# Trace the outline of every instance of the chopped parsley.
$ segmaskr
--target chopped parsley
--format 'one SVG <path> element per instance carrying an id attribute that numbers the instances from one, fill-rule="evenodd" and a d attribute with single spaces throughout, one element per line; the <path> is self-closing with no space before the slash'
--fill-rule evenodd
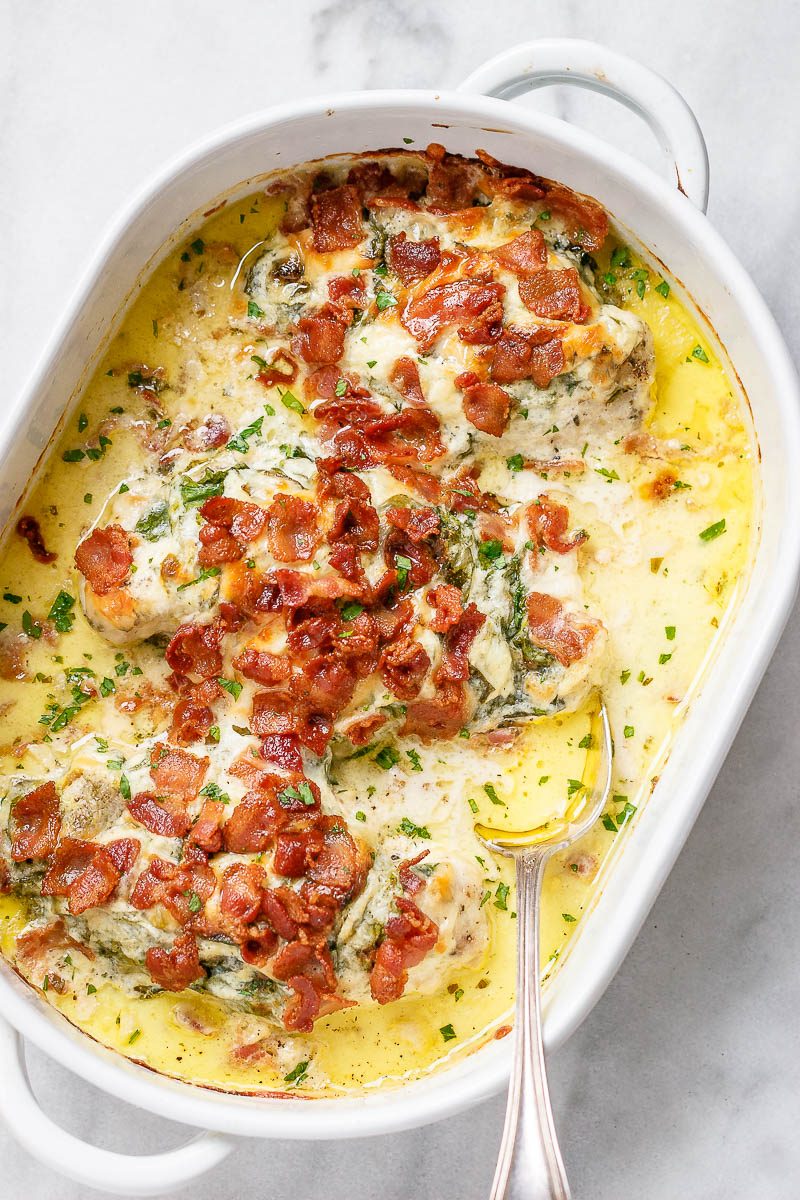
<path id="1" fill-rule="evenodd" d="M 676 626 L 665 626 L 665 634 L 668 641 L 674 640 L 676 635 Z"/>
<path id="2" fill-rule="evenodd" d="M 242 690 L 242 684 L 235 680 L 231 680 L 219 677 L 217 681 L 221 687 L 229 693 L 235 700 L 239 698 Z"/>
<path id="3" fill-rule="evenodd" d="M 304 1080 L 307 1074 L 309 1065 L 309 1059 L 298 1063 L 288 1074 L 284 1076 L 284 1082 L 292 1084 L 298 1084 Z"/>
<path id="4" fill-rule="evenodd" d="M 517 472 L 521 471 L 524 467 L 524 459 L 522 455 L 518 453 L 507 458 L 506 463 L 507 466 L 510 471 Z"/>
<path id="5" fill-rule="evenodd" d="M 704 529 L 699 535 L 700 539 L 704 541 L 710 541 L 715 539 L 726 531 L 726 519 L 723 518 Z"/>
<path id="6" fill-rule="evenodd" d="M 383 290 L 379 290 L 375 296 L 376 305 L 379 311 L 383 311 L 389 308 L 397 305 L 397 299 L 389 291 Z"/>
<path id="7" fill-rule="evenodd" d="M 510 889 L 509 885 L 502 883 L 498 884 L 495 894 L 494 907 L 502 911 L 507 911 L 507 900 Z"/>
<path id="8" fill-rule="evenodd" d="M 247 306 L 247 316 L 251 318 L 260 318 L 264 316 L 264 313 L 257 303 L 250 299 Z"/>
<path id="9" fill-rule="evenodd" d="M 210 782 L 200 789 L 199 795 L 207 797 L 215 801 L 225 804 L 230 803 L 230 796 L 220 788 L 218 784 L 214 782 Z"/>
<path id="10" fill-rule="evenodd" d="M 506 807 L 506 803 L 499 798 L 493 784 L 484 784 L 483 789 L 493 805 Z"/>
<path id="11" fill-rule="evenodd" d="M 576 919 L 572 914 L 566 913 L 562 913 L 562 919 L 566 922 L 571 923 L 575 923 Z"/>
<path id="12" fill-rule="evenodd" d="M 140 517 L 135 526 L 135 530 L 146 540 L 154 543 L 171 532 L 171 527 L 168 506 L 162 499 Z"/>
<path id="13" fill-rule="evenodd" d="M 431 839 L 431 834 L 427 827 L 417 825 L 407 817 L 404 817 L 398 827 L 398 831 L 410 837 L 424 839 Z"/>
<path id="14" fill-rule="evenodd" d="M 452 1024 L 441 1026 L 439 1031 L 445 1043 L 456 1038 L 456 1034 Z"/>
<path id="15" fill-rule="evenodd" d="M 407 756 L 410 760 L 412 765 L 412 771 L 417 772 L 421 772 L 423 769 L 422 763 L 418 752 L 414 749 L 406 751 Z"/>
<path id="16" fill-rule="evenodd" d="M 202 480 L 196 481 L 184 476 L 180 484 L 180 490 L 183 503 L 186 508 L 199 506 L 209 499 L 222 494 L 227 471 L 214 471 L 207 468 Z"/>
<path id="17" fill-rule="evenodd" d="M 28 636 L 36 640 L 40 639 L 42 634 L 41 626 L 36 622 L 29 611 L 25 610 L 22 617 L 22 624 L 23 632 Z"/>
<path id="18" fill-rule="evenodd" d="M 221 569 L 218 565 L 206 568 L 203 568 L 198 576 L 178 586 L 176 590 L 180 592 L 196 584 L 211 578 L 218 577 L 221 573 Z"/>
<path id="19" fill-rule="evenodd" d="M 130 783 L 126 775 L 123 773 L 120 778 L 119 786 L 119 790 L 124 799 L 128 802 L 131 798 L 131 788 Z"/>
<path id="20" fill-rule="evenodd" d="M 286 408 L 296 412 L 301 415 L 305 414 L 306 410 L 301 401 L 294 396 L 294 394 L 287 390 L 281 396 L 281 402 Z"/>
<path id="21" fill-rule="evenodd" d="M 296 785 L 290 785 L 278 794 L 279 803 L 284 807 L 291 807 L 293 803 L 300 802 L 307 807 L 313 807 L 316 802 L 309 783 L 304 780 Z"/>
<path id="22" fill-rule="evenodd" d="M 478 555 L 481 566 L 488 570 L 491 564 L 501 557 L 503 553 L 503 547 L 501 542 L 496 539 L 490 539 L 480 543 L 478 547 Z"/>
<path id="23" fill-rule="evenodd" d="M 246 453 L 249 448 L 249 438 L 260 435 L 264 418 L 261 416 L 229 440 L 226 448 L 241 453 Z"/>
<path id="24" fill-rule="evenodd" d="M 393 745 L 386 745 L 374 756 L 373 761 L 385 771 L 389 770 L 399 762 L 401 757 L 399 752 Z"/>
<path id="25" fill-rule="evenodd" d="M 662 279 L 659 284 L 655 286 L 655 291 L 665 298 L 668 298 L 670 294 L 670 286 L 668 282 Z"/>
<path id="26" fill-rule="evenodd" d="M 624 736 L 627 739 L 634 737 L 635 733 L 634 727 L 629 725 L 625 725 L 623 730 Z"/>
<path id="27" fill-rule="evenodd" d="M 705 351 L 701 345 L 697 344 L 692 351 L 692 357 L 704 363 L 709 363 L 709 359 Z"/>

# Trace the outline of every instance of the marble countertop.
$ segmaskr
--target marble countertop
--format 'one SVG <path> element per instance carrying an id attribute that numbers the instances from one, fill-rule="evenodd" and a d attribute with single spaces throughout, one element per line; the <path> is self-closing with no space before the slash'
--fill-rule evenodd
<path id="1" fill-rule="evenodd" d="M 711 218 L 756 279 L 795 351 L 800 351 L 800 292 L 784 261 L 798 246 L 800 178 L 792 130 L 800 119 L 800 24 L 792 0 L 780 0 L 765 11 L 742 0 L 672 0 L 669 9 L 617 1 L 494 0 L 490 6 L 445 0 L 304 0 L 284 6 L 258 0 L 139 0 L 134 6 L 91 0 L 18 4 L 0 2 L 0 202 L 5 239 L 0 284 L 0 326 L 4 331 L 4 391 L 10 398 L 22 386 L 105 223 L 157 165 L 210 128 L 274 102 L 340 89 L 454 85 L 484 59 L 518 40 L 561 34 L 593 38 L 640 58 L 676 83 L 694 107 L 708 140 L 712 169 Z M 558 1124 L 576 1200 L 675 1200 L 796 1200 L 800 1175 L 800 1067 L 798 881 L 800 742 L 800 619 L 795 615 L 695 829 L 625 964 L 583 1027 L 551 1058 L 550 1073 Z M 488 1194 L 505 1101 L 499 1097 L 457 1118 L 403 1135 L 337 1144 L 244 1143 L 231 1160 L 191 1189 L 195 1200 L 291 1195 L 306 1200 L 409 1200 L 480 1200 Z M 109 1099 L 31 1051 L 30 1072 L 44 1104 L 70 1131 L 109 1148 L 140 1153 L 178 1143 L 183 1131 Z M 39 1167 L 0 1129 L 0 1200 L 79 1200 L 85 1190 Z M 551 94 L 536 100 L 648 158 L 654 156 L 647 131 L 609 102 Z"/>

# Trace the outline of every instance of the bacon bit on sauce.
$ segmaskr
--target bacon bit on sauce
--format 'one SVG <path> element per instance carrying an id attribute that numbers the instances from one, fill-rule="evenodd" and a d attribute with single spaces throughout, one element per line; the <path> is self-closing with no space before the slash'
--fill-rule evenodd
<path id="1" fill-rule="evenodd" d="M 475 382 L 463 387 L 463 407 L 466 418 L 477 429 L 492 436 L 501 437 L 508 425 L 511 411 L 512 397 L 496 383 Z M 455 385 L 459 386 L 457 378 Z"/>
<path id="2" fill-rule="evenodd" d="M 231 434 L 230 426 L 226 418 L 222 414 L 212 413 L 205 417 L 202 423 L 191 422 L 186 428 L 183 434 L 182 443 L 185 448 L 193 452 L 202 452 L 219 448 L 227 442 Z"/>
<path id="3" fill-rule="evenodd" d="M 331 305 L 325 307 L 318 312 L 302 318 L 297 325 L 297 331 L 291 340 L 291 348 L 294 354 L 307 363 L 321 365 L 337 363 L 343 355 L 346 324 L 341 321 L 341 310 Z"/>
<path id="4" fill-rule="evenodd" d="M 386 923 L 384 940 L 378 948 L 370 977 L 371 996 L 382 1006 L 397 999 L 402 995 L 408 979 L 408 970 L 419 964 L 436 943 L 439 931 L 437 925 L 417 907 L 413 901 L 403 896 L 398 896 L 396 903 L 400 915 L 391 917 Z"/>
<path id="5" fill-rule="evenodd" d="M 441 262 L 441 255 L 438 236 L 429 239 L 409 240 L 405 232 L 388 237 L 386 258 L 389 266 L 406 286 L 416 283 L 430 275 Z"/>
<path id="6" fill-rule="evenodd" d="M 536 315 L 546 319 L 572 321 L 578 323 L 585 323 L 591 314 L 591 309 L 584 303 L 577 271 L 573 268 L 553 270 L 546 270 L 519 280 L 519 290 L 520 298 L 525 306 Z"/>
<path id="7" fill-rule="evenodd" d="M 24 515 L 17 521 L 16 531 L 27 543 L 35 560 L 44 564 L 48 564 L 56 560 L 57 555 L 46 549 L 38 521 L 30 515 Z"/>
<path id="8" fill-rule="evenodd" d="M 568 667 L 585 656 L 599 629 L 599 623 L 568 614 L 558 599 L 545 593 L 533 592 L 528 596 L 527 605 L 529 632 L 532 641 L 552 654 L 563 666 Z"/>
<path id="9" fill-rule="evenodd" d="M 665 500 L 673 494 L 678 477 L 672 469 L 663 469 L 654 478 L 641 486 L 640 490 L 643 498 L 659 501 Z"/>
<path id="10" fill-rule="evenodd" d="M 69 910 L 72 915 L 79 915 L 90 908 L 103 904 L 111 897 L 123 873 L 131 868 L 139 851 L 139 843 L 134 839 L 122 839 L 104 846 L 93 842 L 65 838 L 59 842 L 53 859 L 42 881 L 41 895 L 59 895 L 67 897 Z"/>
<path id="11" fill-rule="evenodd" d="M 193 934 L 185 931 L 175 939 L 171 948 L 152 947 L 146 952 L 145 960 L 147 968 L 154 982 L 166 990 L 180 992 L 198 980 L 204 978 L 207 972 L 200 965 L 197 943 Z"/>
<path id="12" fill-rule="evenodd" d="M 14 861 L 45 858 L 51 855 L 55 850 L 61 824 L 59 798 L 54 783 L 48 781 L 19 798 L 13 806 L 12 817 L 14 834 L 11 844 L 11 856 Z"/>
<path id="13" fill-rule="evenodd" d="M 380 674 L 385 686 L 401 701 L 414 700 L 418 695 L 431 664 L 430 658 L 423 646 L 407 634 L 388 645 L 383 651 L 380 661 Z"/>
<path id="14" fill-rule="evenodd" d="M 585 542 L 589 536 L 582 530 L 578 530 L 570 537 L 566 536 L 569 523 L 569 511 L 567 507 L 554 501 L 547 494 L 542 494 L 535 503 L 531 504 L 527 510 L 527 524 L 536 547 L 543 547 L 560 554 L 569 553 Z"/>
<path id="15" fill-rule="evenodd" d="M 214 892 L 216 885 L 216 877 L 205 861 L 187 861 L 184 855 L 184 862 L 179 865 L 173 862 L 156 857 L 139 876 L 131 892 L 130 903 L 135 909 L 144 910 L 160 903 L 180 925 L 186 925 L 196 918 L 196 905 L 191 901 L 194 895 L 200 902 L 200 907 Z M 198 852 L 200 860 L 206 857 Z"/>
<path id="16" fill-rule="evenodd" d="M 398 871 L 398 878 L 403 891 L 410 895 L 415 895 L 426 886 L 426 880 L 412 869 L 429 855 L 430 851 L 424 850 L 414 858 L 401 862 Z"/>
<path id="17" fill-rule="evenodd" d="M 415 339 L 423 353 L 431 349 L 444 329 L 454 326 L 467 327 L 472 320 L 481 316 L 491 306 L 497 306 L 502 300 L 505 290 L 504 285 L 487 278 L 467 278 L 450 281 L 432 288 L 421 296 L 408 302 L 400 317 L 401 323 Z"/>
<path id="18" fill-rule="evenodd" d="M 456 586 L 448 584 L 442 584 L 428 591 L 427 602 L 436 610 L 434 616 L 430 622 L 430 628 L 437 633 L 445 633 L 457 623 L 464 611 L 462 593 Z"/>
<path id="19" fill-rule="evenodd" d="M 319 509 L 313 504 L 294 496 L 277 493 L 266 513 L 266 534 L 270 549 L 275 559 L 280 562 L 311 561 L 322 537 L 319 527 Z"/>
<path id="20" fill-rule="evenodd" d="M 168 746 L 162 743 L 154 748 L 151 769 L 151 775 L 159 795 L 166 794 L 178 797 L 186 801 L 194 799 L 200 790 L 210 762 L 208 757 L 199 758 L 185 750 Z"/>
<path id="21" fill-rule="evenodd" d="M 178 674 L 198 677 L 203 680 L 220 675 L 223 667 L 223 661 L 220 647 L 223 631 L 217 620 L 207 624 L 202 624 L 191 622 L 179 626 L 166 648 L 165 655 L 167 664 Z"/>
<path id="22" fill-rule="evenodd" d="M 99 595 L 105 595 L 123 585 L 127 580 L 133 561 L 128 533 L 117 523 L 104 528 L 96 529 L 78 545 L 75 555 L 76 567 L 86 579 L 93 591 Z"/>
<path id="23" fill-rule="evenodd" d="M 298 371 L 298 365 L 285 349 L 278 347 L 271 360 L 266 366 L 261 368 L 256 376 L 257 381 L 268 388 L 278 385 L 289 386 L 295 381 Z"/>
<path id="24" fill-rule="evenodd" d="M 540 230 L 531 229 L 499 247 L 491 254 L 501 267 L 521 277 L 532 275 L 543 270 L 547 265 L 548 258 L 545 240 Z"/>
<path id="25" fill-rule="evenodd" d="M 417 364 L 407 356 L 401 356 L 395 362 L 389 374 L 389 382 L 399 391 L 403 398 L 414 404 L 425 404 L 425 398 L 422 388 Z"/>
<path id="26" fill-rule="evenodd" d="M 291 663 L 285 655 L 281 655 L 247 646 L 232 662 L 235 669 L 247 678 L 265 687 L 271 687 L 276 686 L 287 681 L 291 674 Z"/>
<path id="27" fill-rule="evenodd" d="M 495 346 L 491 369 L 492 379 L 498 384 L 506 384 L 523 379 L 531 379 L 537 388 L 547 388 L 554 378 L 563 371 L 565 364 L 564 352 L 558 330 L 547 327 L 531 330 L 516 326 L 508 326 Z"/>
<path id="28" fill-rule="evenodd" d="M 364 236 L 361 199 L 356 188 L 348 184 L 319 192 L 311 197 L 311 218 L 314 250 L 323 253 L 352 248 L 358 245 Z"/>
<path id="29" fill-rule="evenodd" d="M 128 803 L 127 808 L 133 818 L 151 833 L 165 837 L 185 837 L 191 826 L 191 820 L 183 802 L 178 796 L 157 796 L 152 793 L 138 793 Z"/>

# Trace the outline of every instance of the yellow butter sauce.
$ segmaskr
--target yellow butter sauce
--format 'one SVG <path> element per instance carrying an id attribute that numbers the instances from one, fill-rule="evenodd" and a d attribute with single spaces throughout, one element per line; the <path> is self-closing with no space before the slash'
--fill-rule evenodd
<path id="1" fill-rule="evenodd" d="M 611 715 L 616 749 L 613 799 L 603 819 L 578 847 L 552 861 L 543 896 L 542 973 L 556 971 L 613 855 L 652 789 L 683 715 L 745 580 L 757 526 L 753 436 L 746 411 L 704 332 L 657 274 L 632 260 L 611 285 L 618 301 L 646 319 L 655 337 L 656 402 L 647 432 L 671 445 L 672 491 L 664 501 L 653 500 L 652 485 L 666 464 L 613 447 L 602 462 L 587 458 L 587 479 L 569 490 L 573 522 L 592 530 L 580 565 L 590 610 L 601 613 L 611 636 L 604 694 Z M 76 595 L 73 550 L 112 492 L 138 468 L 140 423 L 202 418 L 211 410 L 224 412 L 235 429 L 242 401 L 226 391 L 227 320 L 246 303 L 233 283 L 276 224 L 281 202 L 258 195 L 225 206 L 161 263 L 138 295 L 90 383 L 62 427 L 22 507 L 40 520 L 45 545 L 59 556 L 51 565 L 36 564 L 22 539 L 9 534 L 0 562 L 0 615 L 7 639 L 20 633 L 24 613 L 44 619 L 60 589 Z M 86 965 L 74 954 L 66 992 L 47 991 L 48 999 L 70 1020 L 110 1047 L 171 1075 L 223 1089 L 342 1093 L 418 1077 L 508 1029 L 513 1005 L 516 923 L 511 864 L 487 862 L 485 900 L 493 934 L 487 956 L 437 995 L 405 995 L 392 1005 L 348 1008 L 318 1022 L 312 1036 L 283 1036 L 279 1052 L 271 1050 L 267 1025 L 208 996 L 163 993 L 134 999 L 110 981 L 87 985 Z M 580 778 L 587 718 L 579 713 L 528 726 L 512 748 L 486 751 L 497 805 L 479 778 L 462 777 L 466 822 L 483 819 L 512 828 L 546 820 L 566 805 L 572 781 Z M 54 655 L 123 684 L 140 660 L 139 647 L 117 652 L 89 626 L 76 604 L 74 628 L 54 646 L 43 636 L 22 642 L 26 679 L 0 678 L 4 773 L 34 769 L 40 718 L 52 701 Z M 173 386 L 161 395 L 156 416 L 143 411 L 128 378 L 143 366 L 163 365 Z M 23 900 L 0 896 L 0 947 L 13 961 L 14 938 L 26 921 Z M 102 736 L 130 738 L 136 719 L 106 705 Z M 76 729 L 91 730 L 90 710 L 76 718 Z M 4 674 L 14 674 L 13 656 L 4 651 Z M 231 1051 L 242 1044 L 260 1047 L 244 1057 Z M 599 266 L 611 279 L 615 268 L 606 256 Z"/>

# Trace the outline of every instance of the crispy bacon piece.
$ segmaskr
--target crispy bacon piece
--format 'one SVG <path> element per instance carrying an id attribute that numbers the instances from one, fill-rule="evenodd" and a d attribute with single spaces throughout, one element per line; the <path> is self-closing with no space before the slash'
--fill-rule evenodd
<path id="1" fill-rule="evenodd" d="M 598 624 L 569 614 L 558 599 L 545 593 L 532 592 L 527 599 L 527 608 L 530 636 L 532 641 L 552 654 L 563 666 L 568 667 L 585 656 L 597 633 Z"/>
<path id="2" fill-rule="evenodd" d="M 263 914 L 279 936 L 287 941 L 292 941 L 297 938 L 300 924 L 306 924 L 308 914 L 305 905 L 298 893 L 287 887 L 281 887 L 276 889 L 265 888 L 262 895 L 261 908 Z"/>
<path id="3" fill-rule="evenodd" d="M 453 326 L 467 327 L 471 321 L 480 316 L 492 305 L 497 306 L 502 300 L 505 290 L 504 284 L 487 279 L 471 278 L 453 280 L 432 288 L 425 294 L 407 303 L 400 317 L 401 323 L 416 340 L 422 353 L 431 349 L 444 329 Z"/>
<path id="4" fill-rule="evenodd" d="M 222 671 L 223 663 L 220 647 L 223 631 L 221 625 L 216 621 L 206 624 L 191 622 L 180 625 L 167 646 L 164 657 L 171 669 L 181 675 L 196 676 L 205 680 L 219 675 Z"/>
<path id="5" fill-rule="evenodd" d="M 279 832 L 276 838 L 273 865 L 275 872 L 288 878 L 297 878 L 306 874 L 309 866 L 322 852 L 324 845 L 324 839 L 321 831 L 305 822 L 303 827 L 286 829 Z"/>
<path id="6" fill-rule="evenodd" d="M 569 524 L 569 511 L 567 507 L 558 503 L 543 493 L 536 502 L 527 508 L 527 519 L 528 527 L 535 544 L 560 554 L 568 553 L 584 543 L 589 536 L 583 531 L 578 529 L 570 538 L 566 536 Z"/>
<path id="7" fill-rule="evenodd" d="M 542 318 L 585 323 L 590 315 L 591 309 L 584 303 L 577 271 L 573 268 L 554 270 L 544 270 L 535 275 L 520 279 L 519 286 L 520 298 L 527 308 Z"/>
<path id="8" fill-rule="evenodd" d="M 347 323 L 351 323 L 354 311 L 359 310 L 363 311 L 370 305 L 361 277 L 348 276 L 337 276 L 328 281 L 328 292 L 331 302 L 341 307 L 343 311 L 343 316 Z"/>
<path id="9" fill-rule="evenodd" d="M 276 831 L 283 818 L 277 806 L 277 802 L 271 797 L 259 794 L 247 794 L 237 805 L 225 824 L 224 835 L 227 848 L 234 853 L 259 853 L 272 845 Z"/>
<path id="10" fill-rule="evenodd" d="M 218 567 L 228 563 L 235 562 L 242 558 L 244 553 L 244 547 L 222 526 L 214 524 L 206 524 L 201 527 L 198 534 L 201 544 L 198 556 L 199 565 L 203 568 Z"/>
<path id="11" fill-rule="evenodd" d="M 321 365 L 337 363 L 343 355 L 346 325 L 342 322 L 340 310 L 332 305 L 326 305 L 316 313 L 304 317 L 298 322 L 297 331 L 291 340 L 291 348 L 294 354 L 307 363 Z"/>
<path id="12" fill-rule="evenodd" d="M 308 561 L 312 559 L 321 538 L 319 526 L 320 513 L 315 505 L 296 496 L 277 494 L 266 513 L 267 525 L 267 539 L 274 558 L 280 562 Z"/>
<path id="13" fill-rule="evenodd" d="M 298 740 L 296 735 L 267 735 L 262 738 L 261 747 L 261 753 L 265 760 L 288 772 L 301 773 L 303 769 L 303 762 Z"/>
<path id="14" fill-rule="evenodd" d="M 248 543 L 254 541 L 260 537 L 267 523 L 267 513 L 258 504 L 222 496 L 217 496 L 206 500 L 199 509 L 200 513 L 207 522 L 225 527 L 239 542 Z"/>
<path id="15" fill-rule="evenodd" d="M 344 732 L 349 741 L 355 746 L 367 745 L 372 739 L 374 735 L 387 721 L 387 717 L 379 712 L 355 720 L 349 724 Z"/>
<path id="16" fill-rule="evenodd" d="M 398 567 L 406 572 L 405 591 L 409 585 L 414 588 L 423 586 L 433 578 L 437 568 L 437 560 L 430 546 L 423 541 L 415 542 L 401 530 L 393 529 L 387 536 L 384 543 L 384 559 L 388 567 L 396 571 Z M 408 559 L 408 563 L 401 561 Z"/>
<path id="17" fill-rule="evenodd" d="M 602 206 L 595 200 L 583 194 L 576 192 L 562 184 L 547 180 L 541 182 L 545 183 L 548 208 L 563 219 L 569 238 L 584 251 L 595 252 L 601 248 L 608 234 L 608 217 Z"/>
<path id="18" fill-rule="evenodd" d="M 112 895 L 123 873 L 131 868 L 139 851 L 139 843 L 134 839 L 120 839 L 105 846 L 92 842 L 66 838 L 59 842 L 52 862 L 42 881 L 41 889 L 42 895 L 59 895 L 67 897 L 70 914 L 79 915 L 88 909 L 105 903 Z"/>
<path id="19" fill-rule="evenodd" d="M 214 873 L 204 860 L 205 856 L 199 850 L 197 854 L 198 861 L 183 861 L 180 865 L 157 857 L 153 859 L 137 879 L 130 896 L 130 904 L 140 911 L 161 903 L 179 924 L 186 925 L 196 916 L 196 912 L 215 890 L 216 880 Z"/>
<path id="20" fill-rule="evenodd" d="M 187 840 L 190 845 L 196 846 L 208 854 L 218 853 L 222 847 L 222 835 L 221 830 L 224 818 L 224 804 L 219 801 L 206 800 L 197 819 L 192 827 Z"/>
<path id="21" fill-rule="evenodd" d="M 511 411 L 512 397 L 497 384 L 488 382 L 470 383 L 463 388 L 463 407 L 466 418 L 475 428 L 487 434 L 498 437 L 502 436 L 508 425 Z M 460 386 L 458 380 L 462 377 L 458 377 L 455 385 Z"/>
<path id="22" fill-rule="evenodd" d="M 247 678 L 256 682 L 265 687 L 273 687 L 287 681 L 291 674 L 291 664 L 286 656 L 264 651 L 248 646 L 232 661 L 235 669 Z"/>
<path id="23" fill-rule="evenodd" d="M 68 934 L 63 920 L 59 919 L 47 925 L 31 929 L 16 938 L 15 945 L 18 958 L 38 964 L 45 954 L 53 950 L 75 950 L 91 961 L 96 957 L 90 948 Z"/>
<path id="24" fill-rule="evenodd" d="M 191 695 L 179 701 L 174 710 L 169 736 L 170 740 L 182 745 L 188 745 L 207 736 L 214 722 L 214 715 L 212 709 Z"/>
<path id="25" fill-rule="evenodd" d="M 423 850 L 414 858 L 401 862 L 398 871 L 398 878 L 402 888 L 408 895 L 415 895 L 426 886 L 426 881 L 412 869 L 429 855 L 429 850 Z"/>
<path id="26" fill-rule="evenodd" d="M 334 511 L 333 522 L 327 536 L 328 543 L 334 546 L 351 546 L 361 551 L 373 551 L 377 549 L 379 538 L 379 520 L 377 512 L 370 502 L 353 498 L 338 502 Z M 347 572 L 337 562 L 334 566 L 347 576 Z"/>
<path id="27" fill-rule="evenodd" d="M 182 438 L 182 442 L 185 448 L 194 452 L 202 452 L 219 448 L 227 442 L 230 436 L 230 426 L 226 418 L 222 414 L 212 413 L 206 416 L 201 424 L 194 423 L 187 427 Z"/>
<path id="28" fill-rule="evenodd" d="M 56 554 L 47 550 L 44 542 L 39 523 L 35 518 L 29 515 L 24 515 L 17 521 L 16 531 L 27 543 L 35 560 L 44 564 L 49 564 L 57 558 Z"/>
<path id="29" fill-rule="evenodd" d="M 437 633 L 445 633 L 457 623 L 464 611 L 462 593 L 456 586 L 448 584 L 442 584 L 428 591 L 427 602 L 436 610 L 433 618 L 430 622 L 430 628 Z"/>
<path id="30" fill-rule="evenodd" d="M 275 977 L 286 982 L 295 994 L 287 1004 L 283 1015 L 284 1025 L 288 1030 L 310 1032 L 318 1016 L 344 1006 L 345 1002 L 335 994 L 337 982 L 328 947 L 295 941 L 282 948 L 272 961 L 272 972 Z"/>
<path id="31" fill-rule="evenodd" d="M 355 186 L 345 185 L 316 193 L 311 200 L 311 218 L 314 250 L 325 253 L 356 247 L 364 236 L 361 199 Z"/>
<path id="32" fill-rule="evenodd" d="M 382 652 L 379 665 L 381 677 L 386 687 L 399 699 L 403 701 L 414 700 L 418 695 L 431 663 L 430 657 L 421 644 L 407 634 L 387 646 Z"/>
<path id="33" fill-rule="evenodd" d="M 278 348 L 267 366 L 260 369 L 256 377 L 258 381 L 266 387 L 270 388 L 278 384 L 288 386 L 293 383 L 297 376 L 298 366 L 292 357 L 282 348 Z"/>
<path id="34" fill-rule="evenodd" d="M 389 381 L 400 393 L 409 402 L 417 404 L 425 404 L 425 398 L 422 388 L 417 364 L 407 356 L 401 356 L 394 364 L 389 374 Z"/>
<path id="35" fill-rule="evenodd" d="M 205 977 L 206 972 L 200 964 L 197 943 L 193 934 L 185 932 L 176 937 L 170 950 L 159 947 L 150 947 L 145 956 L 146 966 L 154 982 L 165 990 L 180 992 L 198 980 Z"/>
<path id="36" fill-rule="evenodd" d="M 391 917 L 386 923 L 384 940 L 378 948 L 370 977 L 370 987 L 373 998 L 382 1005 L 398 999 L 402 994 L 408 979 L 408 970 L 421 962 L 425 956 L 435 945 L 438 938 L 438 926 L 418 908 L 413 901 L 404 896 L 400 896 L 395 900 L 400 916 Z"/>
<path id="37" fill-rule="evenodd" d="M 198 757 L 185 750 L 162 745 L 155 747 L 151 769 L 151 774 L 158 793 L 177 796 L 186 801 L 194 799 L 200 790 L 209 765 L 209 757 Z"/>
<path id="38" fill-rule="evenodd" d="M 168 837 L 184 837 L 191 827 L 191 821 L 182 798 L 174 796 L 157 796 L 152 793 L 143 793 L 136 794 L 128 803 L 128 811 L 137 822 L 156 835 Z"/>
<path id="39" fill-rule="evenodd" d="M 423 404 L 410 405 L 397 412 L 386 413 L 373 401 L 343 399 L 338 402 L 326 402 L 315 409 L 314 415 L 322 424 L 325 438 L 331 438 L 337 466 L 356 470 L 367 469 L 380 463 L 425 462 L 442 455 L 445 450 L 440 438 L 440 423 L 433 411 Z"/>
<path id="40" fill-rule="evenodd" d="M 441 262 L 441 254 L 438 237 L 416 241 L 408 239 L 405 231 L 387 238 L 387 261 L 389 266 L 399 277 L 405 286 L 416 283 L 430 275 Z"/>
<path id="41" fill-rule="evenodd" d="M 105 595 L 123 585 L 128 578 L 133 561 L 128 533 L 117 523 L 104 528 L 96 529 L 78 545 L 75 555 L 77 568 L 97 595 Z"/>
<path id="42" fill-rule="evenodd" d="M 469 678 L 469 652 L 476 637 L 486 620 L 485 614 L 480 611 L 474 603 L 469 603 L 455 622 L 451 624 L 444 636 L 444 649 L 441 662 L 436 673 L 436 684 L 465 681 Z"/>
<path id="43" fill-rule="evenodd" d="M 45 858 L 54 852 L 61 825 L 59 799 L 54 783 L 49 780 L 18 799 L 13 807 L 12 816 L 14 834 L 11 844 L 11 856 L 14 861 Z"/>
<path id="44" fill-rule="evenodd" d="M 340 906 L 348 902 L 363 889 L 370 863 L 366 850 L 360 842 L 356 842 L 347 829 L 342 818 L 334 816 L 324 816 L 319 818 L 318 826 L 323 833 L 323 849 L 308 865 L 307 875 L 317 894 L 321 893 L 333 899 Z"/>
<path id="45" fill-rule="evenodd" d="M 521 277 L 533 275 L 546 267 L 548 258 L 545 240 L 540 230 L 531 229 L 493 251 L 492 256 L 503 268 Z"/>
<path id="46" fill-rule="evenodd" d="M 388 524 L 404 532 L 412 543 L 417 544 L 433 536 L 439 532 L 441 524 L 440 519 L 434 508 L 409 505 L 407 506 L 390 506 L 385 513 L 385 517 Z"/>
<path id="47" fill-rule="evenodd" d="M 256 920 L 261 911 L 263 891 L 266 883 L 264 868 L 259 863 L 235 863 L 224 870 L 218 907 L 225 927 L 237 941 L 241 941 L 245 935 L 247 926 Z"/>
<path id="48" fill-rule="evenodd" d="M 531 379 L 538 388 L 547 388 L 554 377 L 563 371 L 565 364 L 564 352 L 558 331 L 550 328 L 527 329 L 517 326 L 510 326 L 503 333 L 495 348 L 491 370 L 493 380 L 501 385 L 524 379 Z"/>
<path id="49" fill-rule="evenodd" d="M 430 162 L 428 182 L 426 193 L 426 208 L 432 212 L 445 214 L 471 208 L 477 191 L 481 173 L 474 163 L 459 156 L 446 154 L 444 147 L 437 143 L 431 143 L 427 148 L 426 153 Z"/>

